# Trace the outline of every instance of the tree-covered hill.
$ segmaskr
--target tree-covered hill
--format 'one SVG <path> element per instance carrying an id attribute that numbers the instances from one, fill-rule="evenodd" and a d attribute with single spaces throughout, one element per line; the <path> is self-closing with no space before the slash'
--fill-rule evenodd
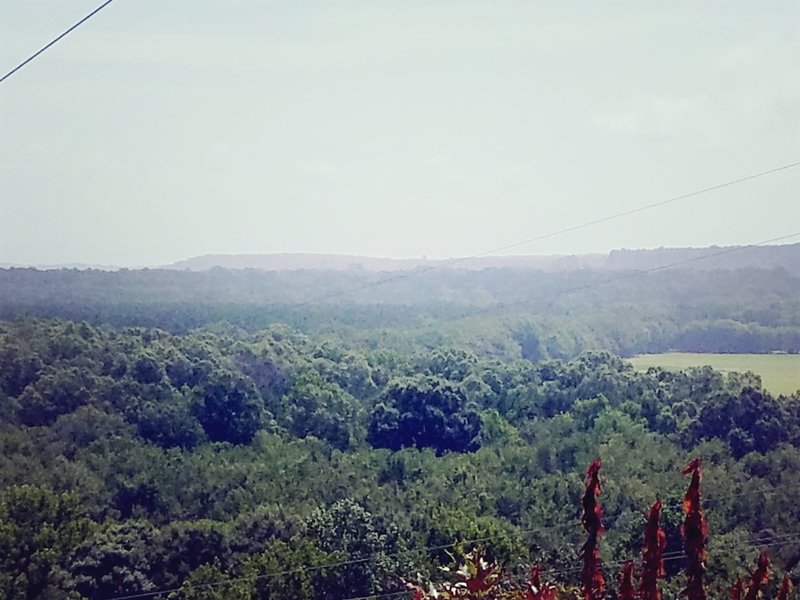
<path id="1" fill-rule="evenodd" d="M 668 548 L 679 551 L 680 498 L 685 487 L 679 468 L 695 455 L 706 460 L 705 499 L 712 536 L 707 578 L 716 594 L 755 560 L 759 541 L 770 540 L 776 571 L 795 573 L 800 562 L 798 493 L 800 465 L 800 395 L 774 397 L 762 390 L 757 377 L 695 369 L 677 374 L 654 369 L 642 374 L 612 354 L 591 351 L 569 360 L 527 360 L 476 354 L 462 347 L 407 351 L 366 344 L 280 326 L 253 332 L 220 325 L 175 335 L 160 329 L 111 327 L 56 320 L 19 320 L 0 324 L 0 590 L 5 598 L 105 598 L 170 589 L 170 598 L 349 598 L 392 591 L 417 573 L 436 579 L 457 543 L 481 539 L 492 557 L 514 568 L 537 561 L 551 569 L 572 568 L 582 536 L 577 520 L 585 465 L 599 457 L 604 465 L 604 522 L 609 531 L 601 550 L 608 564 L 639 553 L 645 508 L 662 496 Z M 666 588 L 671 595 L 683 584 L 674 561 L 668 569 Z"/>
<path id="2" fill-rule="evenodd" d="M 395 259 L 348 255 L 293 253 L 271 254 L 224 254 L 197 256 L 171 264 L 165 268 L 200 271 L 218 267 L 237 269 L 290 270 L 302 269 L 319 270 L 347 270 L 364 269 L 374 271 L 394 271 L 435 268 L 456 264 L 461 269 L 480 270 L 488 268 L 519 268 L 555 272 L 585 269 L 647 270 L 683 261 L 685 269 L 708 270 L 736 270 L 744 268 L 785 269 L 796 275 L 800 274 L 800 244 L 737 246 L 693 248 L 622 249 L 603 254 L 561 255 L 475 256 L 468 259 Z"/>
<path id="3" fill-rule="evenodd" d="M 587 350 L 607 350 L 623 356 L 673 350 L 693 352 L 800 352 L 800 277 L 785 270 L 755 269 L 700 271 L 693 270 L 613 271 L 586 270 L 552 273 L 527 269 L 437 270 L 398 274 L 361 272 L 224 270 L 185 272 L 163 270 L 105 271 L 0 269 L 0 319 L 60 318 L 100 325 L 155 327 L 179 334 L 217 323 L 228 323 L 252 332 L 280 323 L 311 335 L 337 335 L 342 344 L 368 344 L 404 350 L 445 346 L 469 347 L 478 353 L 531 358 L 571 358 Z"/>

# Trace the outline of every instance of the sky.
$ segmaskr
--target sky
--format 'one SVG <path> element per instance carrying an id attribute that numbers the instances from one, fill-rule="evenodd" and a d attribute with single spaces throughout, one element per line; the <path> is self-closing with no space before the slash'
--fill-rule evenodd
<path id="1" fill-rule="evenodd" d="M 646 1 L 416 0 L 118 0 L 0 85 L 0 263 L 49 264 L 160 265 L 202 254 L 303 252 L 438 258 L 476 254 L 800 160 L 800 4 L 794 0 L 650 0 Z M 800 231 L 800 167 L 613 221 L 505 250 L 504 254 L 574 254 L 624 248 L 748 244 Z M 0 5 L 0 70 L 4 73 L 98 5 L 100 0 L 4 0 Z"/>

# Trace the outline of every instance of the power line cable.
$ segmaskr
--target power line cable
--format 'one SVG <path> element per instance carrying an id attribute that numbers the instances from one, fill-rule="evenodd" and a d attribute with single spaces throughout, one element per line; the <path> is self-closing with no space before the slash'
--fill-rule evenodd
<path id="1" fill-rule="evenodd" d="M 744 549 L 755 548 L 762 548 L 780 545 L 792 544 L 800 541 L 800 533 L 796 532 L 786 534 L 773 534 L 763 535 L 754 539 L 750 540 L 743 544 L 739 541 L 735 540 L 723 543 L 720 547 L 708 550 L 713 555 L 718 549 L 727 549 L 740 548 Z M 541 575 L 562 575 L 576 573 L 582 571 L 582 566 L 565 568 L 542 570 Z M 682 550 L 675 550 L 677 551 L 668 552 L 663 555 L 664 562 L 668 562 L 688 558 Z M 609 569 L 623 566 L 628 559 L 618 559 L 601 563 L 601 569 Z M 640 562 L 640 558 L 638 557 L 634 562 Z"/>
<path id="2" fill-rule="evenodd" d="M 336 292 L 316 300 L 298 305 L 302 306 L 319 302 L 354 291 L 383 284 L 410 276 L 439 269 L 517 247 L 590 227 L 690 198 L 798 166 L 800 161 L 687 193 L 611 215 L 522 240 L 463 257 L 447 260 L 434 266 L 426 267 L 410 273 L 383 279 L 354 289 Z M 257 579 L 339 567 L 369 561 L 375 557 L 371 557 L 265 574 L 255 577 L 249 577 L 196 585 L 197 588 L 205 588 L 234 583 L 238 581 L 252 581 Z M 13 75 L 109 5 L 113 0 L 106 1 L 0 78 L 0 84 Z M 113 597 L 113 600 L 127 600 L 137 598 L 150 597 L 180 590 L 179 587 L 140 594 Z M 421 549 L 426 552 L 450 548 L 460 544 L 469 544 L 490 541 L 492 538 L 475 538 L 477 539 Z M 734 248 L 727 251 L 721 252 L 644 271 L 644 273 L 656 271 L 738 250 L 742 248 Z M 349 598 L 345 600 L 367 600 L 373 598 L 387 598 L 407 593 L 403 590 L 387 595 L 374 595 Z M 800 235 L 796 233 L 755 244 L 760 245 Z M 526 533 L 539 532 L 548 530 L 540 528 Z M 682 555 L 664 559 L 666 560 L 682 558 Z M 607 283 L 621 278 L 616 278 L 600 283 Z M 574 527 L 576 523 L 569 523 L 568 527 Z M 590 286 L 583 286 L 575 289 L 583 289 Z M 795 540 L 789 540 L 781 543 L 788 543 Z M 559 571 L 548 571 L 553 574 Z"/>
<path id="3" fill-rule="evenodd" d="M 566 288 L 549 293 L 510 302 L 500 302 L 484 307 L 466 311 L 466 314 L 456 315 L 446 320 L 457 320 L 471 318 L 482 314 L 497 312 L 513 307 L 541 300 L 545 300 L 601 286 L 631 278 L 654 273 L 665 270 L 745 250 L 754 247 L 785 241 L 800 236 L 800 231 L 764 240 L 743 246 L 735 246 L 711 253 L 694 257 L 647 269 L 633 271 L 611 278 Z"/>
<path id="4" fill-rule="evenodd" d="M 194 585 L 198 589 L 203 589 L 244 582 L 253 582 L 288 575 L 331 569 L 368 562 L 375 559 L 375 554 L 370 556 L 319 565 L 304 566 L 286 570 L 266 573 L 254 576 L 246 576 Z M 491 541 L 493 537 L 483 537 L 464 540 L 460 540 L 451 543 L 421 548 L 410 548 L 406 550 L 385 554 L 386 558 L 397 556 L 402 553 L 421 553 L 428 554 L 435 551 L 447 549 L 462 545 L 467 546 Z M 147 598 L 179 591 L 182 586 L 137 593 L 109 598 L 106 600 L 133 600 L 143 598 Z M 523 536 L 551 531 L 557 531 L 572 528 L 580 528 L 580 522 L 576 520 L 555 525 L 520 531 L 518 535 Z M 703 498 L 704 503 L 720 498 L 729 497 L 741 497 L 749 494 L 739 494 L 733 491 L 728 494 L 718 495 L 711 495 Z M 775 491 L 789 488 L 800 489 L 800 484 L 792 483 L 774 487 Z"/>
<path id="5" fill-rule="evenodd" d="M 641 271 L 637 271 L 614 278 L 560 291 L 553 295 L 559 295 L 613 282 L 630 277 L 659 271 L 743 250 L 750 247 L 781 241 L 800 236 L 800 231 L 792 234 L 772 238 L 750 245 L 725 249 L 717 252 L 672 263 Z M 210 588 L 240 582 L 261 580 L 280 576 L 340 567 L 367 562 L 376 558 L 372 556 L 322 565 L 306 566 L 294 569 L 226 580 L 195 585 L 198 588 Z M 786 484 L 765 490 L 752 490 L 745 492 L 732 491 L 725 495 L 711 495 L 702 499 L 706 503 L 711 503 L 722 497 L 744 497 L 749 495 L 774 493 L 781 489 L 797 487 L 797 484 Z M 462 540 L 448 544 L 417 549 L 411 548 L 406 551 L 410 553 L 419 552 L 428 553 L 461 545 L 468 545 L 491 541 L 491 536 L 467 540 Z M 131 600 L 150 597 L 179 591 L 182 587 L 175 587 L 156 591 L 114 597 L 108 600 Z M 576 521 L 558 525 L 538 528 L 519 532 L 520 536 L 575 527 L 580 524 Z M 561 574 L 574 571 L 572 569 L 544 571 L 548 574 Z M 388 596 L 370 596 L 351 598 L 345 600 L 367 600 L 371 598 L 380 598 Z M 521 302 L 516 302 L 502 305 L 503 309 Z M 683 556 L 676 555 L 665 560 L 677 560 Z M 404 590 L 392 593 L 388 597 L 406 592 Z M 789 540 L 779 543 L 790 543 L 796 540 Z M 533 299 L 524 299 L 522 303 L 531 301 Z M 762 547 L 765 545 L 754 545 L 753 547 Z M 399 553 L 386 555 L 390 557 Z M 489 309 L 495 310 L 495 305 Z"/>
<path id="6" fill-rule="evenodd" d="M 800 536 L 796 533 L 765 539 L 763 543 L 757 542 L 742 545 L 738 545 L 734 543 L 723 546 L 730 549 L 738 548 L 743 549 L 760 549 L 798 543 L 800 543 Z M 345 598 L 341 600 L 388 600 L 406 594 L 411 594 L 410 590 L 405 589 L 394 592 L 364 596 Z M 539 572 L 542 575 L 553 575 L 579 573 L 583 567 L 573 567 L 566 569 L 560 569 L 544 571 Z M 600 568 L 606 571 L 624 566 L 627 560 L 621 560 L 602 564 Z M 664 555 L 663 560 L 666 563 L 687 558 L 681 551 L 679 554 L 669 553 Z"/>
<path id="7" fill-rule="evenodd" d="M 725 544 L 724 548 L 757 549 L 787 545 L 800 542 L 800 536 L 796 533 L 768 537 L 745 545 Z M 364 596 L 348 597 L 340 600 L 388 600 L 412 593 L 407 588 L 392 592 L 378 593 Z M 541 575 L 560 575 L 576 573 L 581 571 L 582 567 L 572 567 L 570 568 L 541 571 Z M 196 589 L 229 584 L 240 581 L 252 581 L 256 578 L 251 577 L 234 580 L 230 580 L 194 586 Z M 666 553 L 662 559 L 666 563 L 687 558 L 681 550 L 676 553 Z M 600 567 L 605 570 L 623 566 L 628 561 L 619 560 L 605 563 Z M 145 597 L 143 596 L 125 596 L 110 600 L 121 600 L 129 598 Z M 181 589 L 177 589 L 151 593 L 150 595 L 168 593 Z"/>
<path id="8" fill-rule="evenodd" d="M 351 293 L 363 290 L 437 270 L 514 248 L 619 219 L 656 208 L 763 177 L 800 166 L 800 160 L 735 179 L 727 181 L 631 209 L 594 219 L 500 246 L 463 257 L 448 259 L 429 266 L 416 269 L 408 272 L 382 278 L 376 281 L 324 294 L 317 298 L 297 304 L 297 308 L 315 304 Z"/>
<path id="9" fill-rule="evenodd" d="M 382 593 L 367 595 L 368 596 L 350 597 L 341 600 L 390 600 L 397 597 L 409 594 L 412 592 L 408 589 L 404 589 L 393 592 Z"/>
<path id="10" fill-rule="evenodd" d="M 208 588 L 240 582 L 261 580 L 281 576 L 335 568 L 367 562 L 374 560 L 375 555 L 320 565 L 304 566 L 288 570 L 266 573 L 256 576 L 243 577 L 196 585 L 197 588 Z M 706 506 L 724 498 L 739 498 L 757 494 L 773 494 L 785 489 L 800 489 L 796 483 L 786 483 L 767 489 L 758 489 L 743 491 L 732 490 L 725 494 L 713 494 L 703 497 L 703 501 Z M 491 536 L 466 540 L 460 540 L 452 543 L 421 548 L 412 548 L 384 555 L 389 558 L 404 552 L 411 553 L 419 552 L 426 553 L 451 548 L 460 545 L 469 545 L 491 541 Z M 605 280 L 596 284 L 603 284 L 623 278 L 674 267 L 678 265 L 705 259 L 742 250 L 753 245 L 727 249 L 719 252 L 689 259 L 643 271 L 639 271 L 611 280 Z M 578 527 L 580 521 L 574 521 L 520 531 L 517 535 L 524 536 Z M 122 596 L 116 596 L 107 600 L 129 600 L 152 597 L 181 590 L 180 586 L 156 591 L 145 592 Z M 769 239 L 754 245 L 759 245 L 799 236 L 800 232 Z M 679 505 L 680 499 L 671 499 L 670 503 L 674 502 Z M 570 289 L 559 293 L 566 293 L 574 290 Z M 592 287 L 588 285 L 580 288 Z"/>
<path id="11" fill-rule="evenodd" d="M 256 576 L 249 576 L 202 584 L 194 586 L 202 589 L 246 581 L 255 581 L 288 575 L 342 567 L 367 562 L 374 559 L 374 555 L 365 557 L 321 565 L 305 566 L 288 570 L 266 573 Z M 465 540 L 461 540 L 447 544 L 426 547 L 417 549 L 413 548 L 403 551 L 386 554 L 386 557 L 396 556 L 404 552 L 412 553 L 416 552 L 429 553 L 462 545 L 466 546 L 491 541 L 492 537 L 483 537 Z M 576 520 L 570 522 L 527 530 L 520 531 L 519 536 L 580 527 L 580 522 Z M 129 600 L 154 596 L 179 591 L 181 586 L 156 591 L 144 592 L 131 595 L 114 597 L 107 600 Z M 739 493 L 732 491 L 727 494 L 705 496 L 702 502 L 707 503 L 726 497 L 741 497 L 762 491 L 758 490 L 747 493 Z M 792 483 L 774 487 L 774 491 L 791 488 L 800 489 L 800 485 Z"/>
<path id="12" fill-rule="evenodd" d="M 20 63 L 0 78 L 0 83 L 2 83 L 14 74 L 47 50 L 98 13 L 104 8 L 113 2 L 113 0 L 106 0 L 106 1 L 76 23 L 59 35 L 22 62 Z"/>
<path id="13" fill-rule="evenodd" d="M 244 582 L 253 582 L 263 579 L 287 574 L 291 574 L 357 563 L 374 558 L 370 557 L 369 559 L 349 561 L 321 566 L 295 570 L 265 574 L 258 576 L 250 576 L 193 585 L 197 589 L 205 589 Z M 800 542 L 798 533 L 770 536 L 754 542 L 739 547 L 744 548 L 762 548 Z M 163 595 L 181 590 L 182 586 L 160 590 L 110 598 L 109 600 L 129 600 Z M 407 592 L 407 590 L 398 590 L 400 591 L 382 594 L 347 598 L 343 600 L 363 600 L 393 597 Z M 542 575 L 560 575 L 580 572 L 581 567 L 572 567 L 564 569 L 554 569 L 542 571 Z M 682 559 L 686 557 L 681 551 L 664 554 L 664 562 Z M 613 561 L 603 564 L 602 568 L 609 568 L 622 566 L 627 561 Z M 459 542 L 442 547 L 450 547 L 466 542 Z M 476 542 L 487 541 L 487 538 L 473 540 Z"/>
<path id="14" fill-rule="evenodd" d="M 196 584 L 196 588 L 207 588 L 247 581 L 257 581 L 276 577 L 336 568 L 368 562 L 375 559 L 375 554 L 370 556 L 320 565 L 307 566 L 281 571 L 265 573 L 257 576 L 249 576 L 202 584 Z M 451 548 L 463 544 L 478 543 L 490 541 L 492 537 L 485 537 L 467 541 L 462 541 L 419 549 L 408 549 L 407 553 L 420 552 L 430 553 L 429 552 Z M 160 590 L 113 597 L 107 600 L 130 600 L 154 596 L 179 591 L 181 586 Z M 395 556 L 401 553 L 397 552 L 384 555 L 388 557 Z"/>
<path id="15" fill-rule="evenodd" d="M 786 534 L 776 534 L 763 532 L 754 535 L 747 543 L 752 547 L 760 547 L 779 542 L 793 543 L 796 539 L 800 538 L 800 532 L 794 532 Z M 551 569 L 540 571 L 544 575 L 551 575 L 566 574 L 580 571 L 582 567 L 571 567 L 560 569 Z M 686 557 L 682 550 L 675 550 L 664 554 L 662 558 L 672 560 Z M 626 560 L 614 560 L 612 561 L 604 562 L 602 566 L 606 568 L 617 566 L 622 566 Z M 721 544 L 722 548 L 738 545 L 739 541 L 734 540 Z"/>

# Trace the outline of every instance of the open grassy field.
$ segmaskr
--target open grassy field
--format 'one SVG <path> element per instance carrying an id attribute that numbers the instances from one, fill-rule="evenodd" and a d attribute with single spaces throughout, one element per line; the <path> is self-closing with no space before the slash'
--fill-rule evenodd
<path id="1" fill-rule="evenodd" d="M 800 389 L 800 354 L 711 354 L 674 352 L 670 353 L 642 355 L 627 359 L 638 369 L 644 370 L 653 365 L 671 369 L 683 369 L 688 367 L 709 365 L 715 369 L 722 371 L 751 371 L 761 376 L 763 387 L 774 394 L 789 394 Z"/>

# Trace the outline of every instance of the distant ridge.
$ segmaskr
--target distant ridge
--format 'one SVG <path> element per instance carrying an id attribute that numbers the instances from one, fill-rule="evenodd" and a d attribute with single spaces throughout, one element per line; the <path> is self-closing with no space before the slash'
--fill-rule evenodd
<path id="1" fill-rule="evenodd" d="M 451 266 L 455 268 L 474 270 L 492 267 L 524 267 L 559 271 L 580 268 L 594 268 L 604 260 L 605 255 L 599 254 L 576 255 L 484 257 L 472 259 L 402 259 L 349 255 L 298 253 L 284 253 L 280 254 L 263 254 L 205 255 L 177 262 L 163 268 L 186 270 L 204 270 L 216 267 L 239 269 L 284 270 L 336 270 L 397 271 L 431 267 Z"/>
<path id="2" fill-rule="evenodd" d="M 18 263 L 0 263 L 0 268 L 4 269 L 17 268 L 25 268 L 41 270 L 90 270 L 113 271 L 121 269 L 122 267 L 112 265 L 102 264 L 69 263 L 49 264 Z M 139 267 L 127 267 L 135 269 Z"/>
<path id="3" fill-rule="evenodd" d="M 725 270 L 758 268 L 763 269 L 783 268 L 794 274 L 800 274 L 800 242 L 796 244 L 752 246 L 730 246 L 726 247 L 714 246 L 702 248 L 661 248 L 653 250 L 613 250 L 608 256 L 604 268 L 619 270 L 651 269 L 678 262 L 697 260 L 681 266 L 682 269 L 699 270 L 708 270 L 721 269 Z M 738 248 L 743 248 L 729 254 L 720 253 Z"/>
<path id="4" fill-rule="evenodd" d="M 489 268 L 504 268 L 527 269 L 555 272 L 584 269 L 601 270 L 643 270 L 657 268 L 679 262 L 697 260 L 681 265 L 681 269 L 698 270 L 757 268 L 766 269 L 783 268 L 794 274 L 800 274 L 800 243 L 794 244 L 763 246 L 714 246 L 699 248 L 619 249 L 606 254 L 562 255 L 491 256 L 468 259 L 405 259 L 383 258 L 353 255 L 301 253 L 259 254 L 217 254 L 194 257 L 161 267 L 165 269 L 201 271 L 217 267 L 232 269 L 253 269 L 273 271 L 306 270 L 346 271 L 351 270 L 382 271 L 401 271 L 435 267 L 447 267 L 456 269 L 477 270 Z M 703 258 L 703 257 L 739 248 L 736 252 Z"/>

